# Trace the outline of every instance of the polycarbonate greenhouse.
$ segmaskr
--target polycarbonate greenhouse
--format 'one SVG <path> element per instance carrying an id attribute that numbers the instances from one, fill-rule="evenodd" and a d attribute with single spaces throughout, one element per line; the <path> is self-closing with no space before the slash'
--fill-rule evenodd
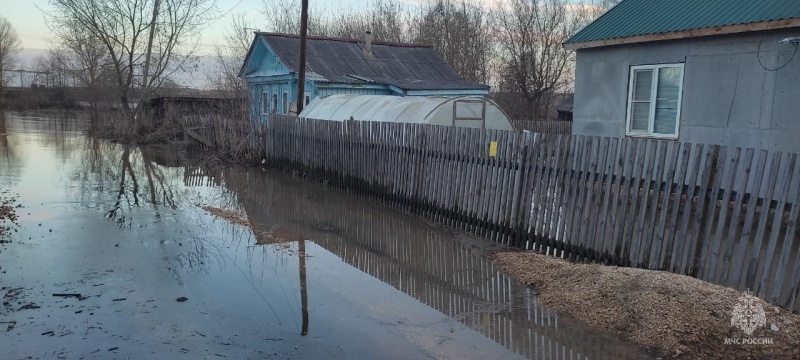
<path id="1" fill-rule="evenodd" d="M 341 121 L 349 120 L 410 123 L 507 130 L 513 130 L 513 126 L 504 112 L 498 105 L 491 100 L 483 97 L 473 96 L 450 97 L 446 96 L 411 96 L 365 95 L 343 94 L 314 99 L 305 107 L 300 116 L 306 118 Z"/>

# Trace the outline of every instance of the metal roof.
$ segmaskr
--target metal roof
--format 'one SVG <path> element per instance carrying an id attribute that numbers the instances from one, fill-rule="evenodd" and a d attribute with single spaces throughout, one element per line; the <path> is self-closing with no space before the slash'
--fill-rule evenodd
<path id="1" fill-rule="evenodd" d="M 585 42 L 691 30 L 800 18 L 800 0 L 623 0 L 599 18 L 568 39 L 564 44 Z"/>
<path id="2" fill-rule="evenodd" d="M 375 83 L 392 85 L 404 90 L 449 90 L 472 89 L 488 90 L 488 86 L 471 82 L 463 79 L 427 45 L 404 44 L 380 42 L 372 42 L 372 56 L 367 56 L 364 51 L 365 44 L 363 40 L 331 38 L 310 36 L 307 40 L 306 71 L 320 75 L 330 82 L 340 83 L 363 84 Z M 257 33 L 268 44 L 284 64 L 293 72 L 297 72 L 299 63 L 299 36 L 290 34 Z"/>
<path id="3" fill-rule="evenodd" d="M 571 113 L 573 112 L 574 100 L 574 93 L 566 93 L 563 98 L 557 107 L 557 111 L 560 112 L 566 112 Z"/>

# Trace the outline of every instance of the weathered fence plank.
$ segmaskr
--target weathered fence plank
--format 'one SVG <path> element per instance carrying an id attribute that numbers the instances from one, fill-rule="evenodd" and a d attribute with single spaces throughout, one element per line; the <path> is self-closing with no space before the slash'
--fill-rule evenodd
<path id="1" fill-rule="evenodd" d="M 578 197 L 576 198 L 572 221 L 572 233 L 575 240 L 573 250 L 569 258 L 573 261 L 580 259 L 582 262 L 585 255 L 585 235 L 582 229 L 588 227 L 588 217 L 584 223 L 584 214 L 588 214 L 587 204 L 589 200 L 588 196 L 589 192 L 589 187 L 592 186 L 592 174 L 594 174 L 597 168 L 597 141 L 594 141 L 593 137 L 587 137 L 580 171 L 583 175 L 579 178 L 578 187 Z"/>
<path id="2" fill-rule="evenodd" d="M 641 186 L 637 184 L 634 190 L 638 196 L 635 198 L 640 199 L 639 210 L 633 214 L 638 218 L 633 227 L 630 261 L 631 266 L 641 267 L 639 262 L 641 257 L 642 248 L 648 249 L 644 244 L 649 244 L 650 240 L 644 237 L 644 228 L 647 217 L 647 207 L 649 203 L 651 185 L 653 180 L 660 181 L 660 179 L 654 179 L 653 174 L 658 155 L 658 150 L 660 142 L 651 141 L 648 143 L 647 152 L 644 158 L 645 163 L 643 167 L 642 179 L 644 183 L 640 194 Z"/>
<path id="3" fill-rule="evenodd" d="M 664 261 L 661 256 L 664 252 L 664 239 L 666 231 L 666 222 L 669 208 L 670 194 L 677 170 L 676 163 L 678 159 L 680 144 L 675 142 L 668 142 L 664 151 L 665 157 L 664 168 L 666 171 L 663 178 L 659 175 L 656 180 L 665 185 L 662 192 L 657 191 L 654 197 L 652 207 L 653 214 L 651 225 L 653 232 L 650 237 L 654 243 L 648 256 L 647 267 L 650 269 L 660 269 Z M 656 225 L 656 214 L 658 214 L 658 222 Z"/>
<path id="4" fill-rule="evenodd" d="M 724 162 L 724 174 L 720 172 L 721 177 L 724 177 L 722 181 L 722 188 L 718 190 L 724 194 L 717 219 L 717 226 L 711 239 L 713 223 L 709 220 L 707 234 L 709 235 L 706 241 L 711 245 L 707 248 L 704 247 L 705 253 L 701 257 L 701 261 L 700 272 L 697 276 L 707 279 L 713 279 L 716 271 L 717 261 L 719 254 L 725 224 L 729 207 L 729 202 L 724 200 L 729 199 L 734 185 L 735 175 L 737 171 L 741 153 L 741 148 L 735 148 L 732 153 L 730 159 Z M 715 193 L 711 198 L 713 202 L 711 208 L 716 209 L 717 207 L 716 201 L 717 197 Z M 707 218 L 713 220 L 713 217 Z"/>
<path id="5" fill-rule="evenodd" d="M 623 226 L 622 239 L 623 239 L 620 259 L 620 263 L 626 266 L 636 265 L 631 263 L 631 244 L 632 246 L 636 220 L 636 209 L 639 204 L 639 183 L 643 173 L 647 156 L 649 152 L 652 141 L 648 140 L 640 143 L 636 150 L 635 163 L 631 180 L 625 188 L 625 195 L 630 194 L 630 198 L 626 199 L 627 211 L 623 213 L 625 216 Z"/>
<path id="6" fill-rule="evenodd" d="M 787 269 L 792 246 L 794 244 L 798 245 L 798 253 L 800 253 L 800 243 L 796 240 L 795 236 L 798 226 L 798 217 L 800 217 L 800 171 L 794 174 L 793 183 L 798 185 L 794 187 L 794 192 L 795 196 L 792 200 L 791 209 L 788 215 L 786 233 L 784 237 L 783 244 L 780 254 L 780 258 L 777 265 L 777 272 L 774 277 L 775 285 L 772 294 L 768 300 L 774 304 L 779 302 L 781 294 L 784 293 L 789 297 L 788 290 L 782 287 L 783 281 Z M 788 305 L 788 301 L 782 305 Z M 800 259 L 797 263 L 800 264 Z"/>
<path id="7" fill-rule="evenodd" d="M 728 227 L 727 235 L 719 242 L 724 242 L 724 247 L 722 251 L 722 259 L 719 281 L 714 281 L 723 284 L 727 283 L 727 274 L 730 270 L 730 261 L 733 254 L 733 250 L 740 216 L 744 211 L 742 207 L 744 196 L 750 177 L 754 153 L 754 149 L 746 149 L 742 166 L 742 171 L 738 172 L 733 178 L 734 183 L 738 179 L 743 179 L 736 184 L 732 184 L 730 188 L 735 194 L 731 217 Z M 729 206 L 724 201 L 722 206 Z M 721 233 L 724 229 L 720 228 Z"/>
<path id="8" fill-rule="evenodd" d="M 792 183 L 797 156 L 797 154 L 790 153 L 786 156 L 787 163 L 782 166 L 783 173 L 777 187 L 778 193 L 776 197 L 778 201 L 778 205 L 774 214 L 772 227 L 770 233 L 768 245 L 761 270 L 761 277 L 756 294 L 760 297 L 764 297 L 767 293 L 768 280 L 771 274 L 771 267 L 780 232 L 780 229 L 784 220 L 782 211 L 785 207 L 789 193 L 790 186 Z M 794 182 L 799 181 L 795 176 Z M 768 208 L 764 213 L 769 213 Z"/>
<path id="9" fill-rule="evenodd" d="M 765 236 L 766 226 L 769 215 L 769 208 L 762 206 L 757 228 L 754 244 L 751 250 L 751 257 L 747 269 L 745 280 L 745 285 L 747 289 L 755 292 L 755 279 L 757 275 L 757 268 L 758 264 L 761 259 L 760 254 L 763 240 Z M 782 152 L 775 152 L 772 157 L 766 191 L 764 199 L 768 201 L 772 201 L 778 178 L 778 173 L 782 158 Z"/>

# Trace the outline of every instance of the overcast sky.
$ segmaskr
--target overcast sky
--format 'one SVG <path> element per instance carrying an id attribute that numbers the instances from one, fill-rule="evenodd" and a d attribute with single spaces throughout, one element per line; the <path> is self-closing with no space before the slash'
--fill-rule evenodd
<path id="1" fill-rule="evenodd" d="M 49 10 L 48 0 L 0 0 L 0 14 L 10 20 L 19 35 L 23 48 L 27 50 L 48 49 L 48 43 L 52 38 L 41 9 Z M 263 16 L 261 12 L 263 5 L 262 0 L 216 0 L 218 10 L 218 18 L 210 24 L 201 34 L 201 54 L 212 54 L 214 42 L 218 41 L 229 25 L 232 18 L 238 14 L 244 14 L 249 22 L 258 26 L 263 26 Z M 316 0 L 310 0 L 312 8 L 321 6 L 333 8 L 363 8 L 366 1 L 362 0 L 340 0 L 336 1 Z M 400 0 L 404 2 L 414 3 L 419 1 L 411 0 Z"/>
<path id="2" fill-rule="evenodd" d="M 27 49 L 48 49 L 48 42 L 52 39 L 41 9 L 49 10 L 48 0 L 0 0 L 0 14 L 8 19 L 17 31 L 23 47 Z M 260 11 L 262 7 L 262 0 L 217 0 L 217 5 L 220 17 L 206 28 L 201 35 L 201 52 L 210 53 L 214 42 L 219 38 L 234 15 L 243 12 L 247 18 L 254 23 L 259 24 L 263 23 Z"/>
<path id="3" fill-rule="evenodd" d="M 0 14 L 11 22 L 17 32 L 24 50 L 18 55 L 22 64 L 21 68 L 32 69 L 38 59 L 46 54 L 46 49 L 50 46 L 50 42 L 54 40 L 47 25 L 42 10 L 49 11 L 49 0 L 0 0 Z M 233 17 L 240 14 L 244 15 L 250 24 L 258 28 L 264 26 L 263 5 L 263 0 L 216 0 L 218 11 L 217 19 L 213 21 L 202 31 L 200 39 L 200 47 L 197 55 L 212 55 L 215 42 L 220 42 L 223 35 L 228 28 Z M 310 0 L 311 7 L 342 8 L 362 8 L 367 1 L 361 0 L 340 0 L 336 1 L 316 0 Z M 194 87 L 203 86 L 206 80 L 201 76 L 188 75 L 189 80 L 178 82 Z M 207 66 L 213 61 L 210 59 L 201 59 L 201 67 Z M 411 4 L 419 0 L 400 0 Z"/>

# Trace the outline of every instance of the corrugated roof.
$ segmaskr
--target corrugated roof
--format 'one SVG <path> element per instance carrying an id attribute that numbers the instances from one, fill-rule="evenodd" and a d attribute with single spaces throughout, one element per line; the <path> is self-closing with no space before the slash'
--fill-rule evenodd
<path id="1" fill-rule="evenodd" d="M 564 95 L 564 97 L 561 101 L 557 107 L 557 111 L 560 112 L 569 112 L 569 113 L 573 112 L 574 102 L 574 93 L 569 93 Z"/>
<path id="2" fill-rule="evenodd" d="M 566 44 L 674 32 L 762 22 L 800 18 L 800 0 L 624 0 L 567 40 Z"/>
<path id="3" fill-rule="evenodd" d="M 364 52 L 365 43 L 361 40 L 318 37 L 307 37 L 306 71 L 321 75 L 331 82 L 342 83 L 379 83 L 393 85 L 404 90 L 480 89 L 485 90 L 488 86 L 464 80 L 445 62 L 437 56 L 432 47 L 427 45 L 402 44 L 379 42 L 372 42 L 372 57 L 368 57 Z M 293 72 L 297 72 L 299 63 L 299 36 L 290 34 L 258 33 L 270 46 L 283 63 Z"/>

